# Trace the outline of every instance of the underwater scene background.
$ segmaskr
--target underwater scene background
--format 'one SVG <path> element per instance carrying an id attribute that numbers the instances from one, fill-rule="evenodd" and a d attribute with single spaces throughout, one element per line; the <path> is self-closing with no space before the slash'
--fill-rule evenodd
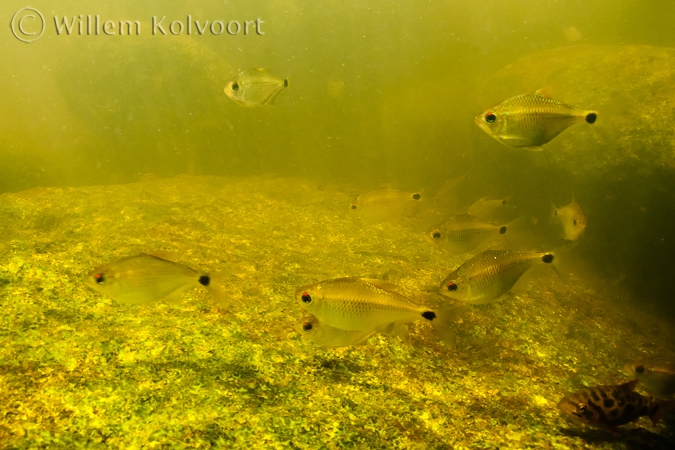
<path id="1" fill-rule="evenodd" d="M 0 7 L 0 160 L 0 448 L 673 448 L 672 416 L 653 428 L 645 417 L 615 433 L 567 421 L 556 406 L 566 394 L 586 387 L 621 384 L 634 378 L 623 369 L 627 363 L 673 364 L 673 252 L 675 125 L 675 3 L 651 1 L 369 1 L 229 1 L 133 2 L 37 1 L 29 5 L 43 15 L 44 33 L 28 44 L 40 31 L 35 13 L 20 23 L 23 2 L 9 0 Z M 454 338 L 443 343 L 423 319 L 408 325 L 409 339 L 377 332 L 361 345 L 326 349 L 303 335 L 304 306 L 295 297 L 297 288 L 333 278 L 364 277 L 395 283 L 406 297 L 431 308 L 463 305 L 439 294 L 439 284 L 454 270 L 490 245 L 467 252 L 448 252 L 429 242 L 428 231 L 452 214 L 466 213 L 480 198 L 507 199 L 508 213 L 491 219 L 516 231 L 506 248 L 556 253 L 556 266 L 531 268 L 499 301 L 467 307 L 453 322 Z M 231 304 L 221 308 L 203 288 L 187 290 L 180 301 L 127 305 L 89 288 L 84 281 L 96 267 L 142 252 L 170 252 L 179 263 L 203 273 L 215 273 Z M 474 117 L 506 99 L 540 90 L 564 104 L 597 112 L 597 122 L 572 125 L 536 152 L 503 145 L 475 124 Z M 349 211 L 361 195 L 384 186 L 421 196 L 414 214 L 395 214 L 386 206 L 376 221 Z M 233 100 L 227 89 L 251 68 L 263 68 L 281 81 L 270 102 L 249 108 Z M 588 222 L 578 239 L 566 240 L 556 210 L 575 199 Z M 197 32 L 198 23 L 238 21 L 239 33 Z M 96 16 L 113 22 L 116 34 L 94 33 Z M 139 33 L 120 35 L 120 21 L 139 21 Z M 168 29 L 172 21 L 182 21 L 181 34 Z M 164 35 L 155 25 L 164 16 Z M 63 18 L 74 27 L 65 33 Z"/>

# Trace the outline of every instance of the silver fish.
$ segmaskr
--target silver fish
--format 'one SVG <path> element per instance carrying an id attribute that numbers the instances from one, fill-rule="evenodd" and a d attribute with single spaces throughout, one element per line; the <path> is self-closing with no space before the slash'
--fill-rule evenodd
<path id="1" fill-rule="evenodd" d="M 480 113 L 475 119 L 476 124 L 491 137 L 509 146 L 523 148 L 527 150 L 542 150 L 541 146 L 550 141 L 563 131 L 575 123 L 584 122 L 591 124 L 595 123 L 597 116 L 597 112 L 577 108 L 552 99 L 538 91 L 532 94 L 523 94 L 512 97 Z"/>
<path id="2" fill-rule="evenodd" d="M 515 210 L 512 206 L 511 203 L 510 197 L 499 199 L 491 199 L 488 197 L 483 197 L 472 204 L 468 209 L 468 213 L 484 220 L 501 221 L 513 219 L 511 216 Z"/>
<path id="3" fill-rule="evenodd" d="M 554 215 L 562 222 L 564 233 L 564 239 L 573 241 L 578 239 L 587 227 L 587 219 L 578 203 L 573 199 L 569 204 L 561 208 L 557 208 L 554 204 Z"/>
<path id="4" fill-rule="evenodd" d="M 440 294 L 468 303 L 476 304 L 487 303 L 497 299 L 509 291 L 527 270 L 539 263 L 549 264 L 553 262 L 555 256 L 551 253 L 540 253 L 528 251 L 513 251 L 487 250 L 475 256 L 464 263 L 441 282 L 439 289 Z"/>
<path id="5" fill-rule="evenodd" d="M 228 83 L 224 89 L 225 94 L 234 101 L 240 105 L 246 107 L 254 107 L 266 105 L 272 106 L 276 97 L 288 84 L 288 79 L 281 79 L 271 75 L 266 69 L 258 68 L 254 68 L 241 73 L 233 80 Z"/>
<path id="6" fill-rule="evenodd" d="M 325 347 L 342 347 L 362 345 L 366 344 L 367 341 L 376 331 L 362 330 L 344 330 L 322 323 L 314 315 L 310 315 L 302 319 L 300 326 L 303 336 L 311 340 L 316 344 Z"/>
<path id="7" fill-rule="evenodd" d="M 201 273 L 181 264 L 149 254 L 142 253 L 137 255 L 126 257 L 99 267 L 88 274 L 85 280 L 85 284 L 96 291 L 109 297 L 118 302 L 126 304 L 142 304 L 160 300 L 167 301 L 178 301 L 186 290 L 200 285 L 206 287 L 217 302 L 222 306 L 228 306 L 229 301 L 225 293 L 208 274 Z"/>
<path id="8" fill-rule="evenodd" d="M 427 239 L 435 245 L 445 249 L 452 253 L 460 253 L 470 251 L 474 249 L 479 245 L 490 237 L 502 235 L 507 232 L 507 226 L 491 223 L 469 214 L 461 214 L 452 217 L 431 228 L 427 232 Z"/>
<path id="9" fill-rule="evenodd" d="M 423 318 L 431 322 L 437 332 L 445 339 L 452 335 L 450 328 L 452 324 L 446 311 L 440 311 L 424 306 L 417 305 L 404 296 L 396 292 L 397 286 L 391 283 L 375 279 L 351 277 L 328 280 L 298 288 L 295 296 L 305 309 L 314 315 L 322 323 L 342 330 L 353 331 L 381 331 L 390 329 L 396 325 L 412 322 Z"/>
<path id="10" fill-rule="evenodd" d="M 411 193 L 389 188 L 379 188 L 360 195 L 350 206 L 350 213 L 371 221 L 383 221 L 406 217 L 410 217 L 415 215 L 420 208 L 421 194 L 417 193 Z"/>
<path id="11" fill-rule="evenodd" d="M 653 395 L 664 397 L 671 397 L 675 396 L 675 364 L 647 364 L 641 362 L 626 364 L 624 368 L 625 373 L 640 380 L 640 386 L 646 391 Z"/>

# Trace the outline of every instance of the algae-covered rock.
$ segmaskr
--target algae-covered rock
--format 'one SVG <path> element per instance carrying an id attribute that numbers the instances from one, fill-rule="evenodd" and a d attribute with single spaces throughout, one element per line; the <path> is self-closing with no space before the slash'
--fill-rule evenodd
<path id="1" fill-rule="evenodd" d="M 489 79 L 481 95 L 486 107 L 517 94 L 530 92 L 543 88 L 550 91 L 552 97 L 584 109 L 593 109 L 599 111 L 597 123 L 591 126 L 586 124 L 574 126 L 545 146 L 546 156 L 538 161 L 567 169 L 578 175 L 599 175 L 619 166 L 632 166 L 645 175 L 658 168 L 675 168 L 675 49 L 646 46 L 610 46 L 576 45 L 536 53 L 523 57 L 497 72 Z"/>

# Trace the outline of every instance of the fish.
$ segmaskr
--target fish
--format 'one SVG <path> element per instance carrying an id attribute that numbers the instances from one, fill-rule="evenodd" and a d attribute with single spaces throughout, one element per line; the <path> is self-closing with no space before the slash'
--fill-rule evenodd
<path id="1" fill-rule="evenodd" d="M 439 294 L 467 303 L 474 304 L 488 303 L 497 299 L 511 290 L 524 273 L 538 263 L 551 264 L 555 258 L 551 252 L 542 253 L 527 251 L 492 250 L 486 250 L 465 262 L 457 269 L 448 275 L 441 283 L 439 287 Z"/>
<path id="2" fill-rule="evenodd" d="M 554 204 L 554 216 L 560 220 L 563 226 L 564 236 L 563 234 L 564 239 L 572 241 L 579 239 L 579 238 L 586 228 L 587 224 L 587 219 L 578 203 L 573 199 L 569 204 L 561 208 L 557 208 Z"/>
<path id="3" fill-rule="evenodd" d="M 142 253 L 137 255 L 122 258 L 113 262 L 98 267 L 87 275 L 85 279 L 85 284 L 94 290 L 109 297 L 122 304 L 133 305 L 145 304 L 156 301 L 178 301 L 186 290 L 200 285 L 205 287 L 220 306 L 227 307 L 229 303 L 227 296 L 212 276 L 196 271 L 189 267 L 152 254 Z"/>
<path id="4" fill-rule="evenodd" d="M 272 106 L 276 97 L 284 88 L 288 87 L 288 80 L 279 78 L 270 74 L 268 70 L 260 68 L 254 68 L 243 72 L 225 86 L 224 91 L 226 95 L 238 104 L 245 107 Z"/>
<path id="5" fill-rule="evenodd" d="M 361 194 L 350 206 L 350 213 L 372 221 L 383 221 L 414 216 L 418 211 L 420 207 L 421 197 L 421 193 L 410 193 L 390 188 L 380 188 Z"/>
<path id="6" fill-rule="evenodd" d="M 314 315 L 310 315 L 302 319 L 300 327 L 302 331 L 302 336 L 312 340 L 315 344 L 325 347 L 343 347 L 364 345 L 371 336 L 375 334 L 375 331 L 365 330 L 345 330 L 334 327 L 321 322 Z"/>
<path id="7" fill-rule="evenodd" d="M 675 394 L 675 364 L 646 364 L 639 362 L 637 363 L 629 363 L 624 366 L 625 373 L 630 376 L 640 380 L 640 387 L 652 395 L 660 397 L 673 397 Z"/>
<path id="8" fill-rule="evenodd" d="M 468 214 L 478 217 L 485 220 L 505 220 L 507 217 L 514 209 L 511 207 L 510 196 L 502 199 L 490 199 L 487 197 L 483 197 L 471 205 L 468 210 Z"/>
<path id="9" fill-rule="evenodd" d="M 428 240 L 440 248 L 445 249 L 453 253 L 460 253 L 472 250 L 492 236 L 496 237 L 507 233 L 507 226 L 495 224 L 481 219 L 470 214 L 461 214 L 452 217 L 440 223 L 428 230 L 426 235 Z"/>
<path id="10" fill-rule="evenodd" d="M 563 27 L 563 32 L 565 36 L 568 41 L 573 42 L 581 40 L 583 37 L 582 33 L 575 27 L 573 26 L 569 26 L 571 27 Z"/>
<path id="11" fill-rule="evenodd" d="M 295 291 L 295 298 L 303 307 L 323 324 L 346 331 L 374 331 L 401 330 L 397 325 L 413 322 L 422 318 L 430 322 L 438 334 L 445 340 L 452 337 L 451 326 L 452 313 L 450 309 L 437 310 L 423 305 L 418 305 L 396 291 L 400 289 L 395 284 L 371 278 L 348 277 L 322 281 L 317 283 L 300 287 Z"/>
<path id="12" fill-rule="evenodd" d="M 619 385 L 604 385 L 587 388 L 565 396 L 558 404 L 558 409 L 565 415 L 577 421 L 602 429 L 614 435 L 618 434 L 618 426 L 638 420 L 641 416 L 648 416 L 655 426 L 662 414 L 673 409 L 675 402 L 671 401 L 660 401 L 648 396 L 643 396 L 633 391 L 639 381 L 638 379 Z"/>
<path id="13" fill-rule="evenodd" d="M 447 215 L 453 215 L 461 213 L 460 203 L 462 202 L 462 198 L 460 192 L 466 183 L 467 174 L 451 179 L 446 180 L 439 188 L 434 196 L 433 203 L 435 209 L 440 212 Z"/>
<path id="14" fill-rule="evenodd" d="M 331 99 L 335 99 L 339 98 L 342 92 L 346 85 L 344 81 L 333 79 L 329 79 L 326 84 L 327 91 L 328 95 Z"/>
<path id="15" fill-rule="evenodd" d="M 490 136 L 508 146 L 534 151 L 542 150 L 542 146 L 550 141 L 573 124 L 584 122 L 591 124 L 595 123 L 597 119 L 597 111 L 582 110 L 555 100 L 543 94 L 541 90 L 534 93 L 514 96 L 480 113 L 475 119 L 475 123 Z"/>

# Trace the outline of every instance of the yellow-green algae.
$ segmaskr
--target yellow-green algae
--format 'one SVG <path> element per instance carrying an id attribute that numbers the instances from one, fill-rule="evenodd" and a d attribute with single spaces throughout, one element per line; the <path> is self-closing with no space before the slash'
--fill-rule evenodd
<path id="1" fill-rule="evenodd" d="M 568 423 L 560 417 L 555 405 L 562 396 L 585 385 L 616 383 L 626 379 L 620 367 L 638 355 L 674 356 L 666 351 L 671 340 L 668 324 L 570 279 L 564 282 L 544 270 L 529 279 L 526 292 L 496 303 L 474 308 L 457 323 L 457 343 L 453 347 L 440 343 L 427 323 L 413 324 L 409 346 L 396 338 L 378 336 L 359 348 L 324 350 L 301 338 L 294 327 L 304 312 L 292 297 L 297 286 L 329 278 L 356 275 L 389 279 L 401 285 L 407 296 L 429 302 L 444 301 L 434 294 L 437 284 L 460 260 L 429 248 L 417 219 L 365 226 L 347 216 L 351 194 L 302 180 L 263 178 L 235 179 L 184 176 L 116 186 L 36 189 L 0 196 L 0 448 L 356 448 L 455 449 L 552 448 L 556 449 L 666 447 L 675 443 L 673 431 L 665 425 L 644 429 L 648 421 L 624 427 L 622 438 Z M 124 307 L 86 288 L 82 278 L 92 267 L 120 257 L 151 250 L 177 251 L 183 263 L 202 271 L 233 270 L 225 284 L 234 302 L 230 312 L 216 309 L 205 290 L 189 290 L 182 303 Z"/>

